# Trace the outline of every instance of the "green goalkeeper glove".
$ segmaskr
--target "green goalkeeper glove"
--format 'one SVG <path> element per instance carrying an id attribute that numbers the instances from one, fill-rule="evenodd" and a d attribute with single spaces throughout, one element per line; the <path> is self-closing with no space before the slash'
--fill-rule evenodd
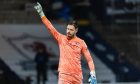
<path id="1" fill-rule="evenodd" d="M 38 2 L 37 3 L 34 7 L 37 11 L 42 19 L 43 16 L 45 16 L 44 12 L 43 12 L 41 4 Z"/>

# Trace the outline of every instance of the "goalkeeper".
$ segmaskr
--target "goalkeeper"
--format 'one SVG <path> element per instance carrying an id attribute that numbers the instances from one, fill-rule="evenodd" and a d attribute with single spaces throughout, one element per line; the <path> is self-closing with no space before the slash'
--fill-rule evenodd
<path id="1" fill-rule="evenodd" d="M 89 80 L 90 84 L 97 84 L 96 79 L 94 64 L 88 49 L 86 43 L 81 39 L 76 36 L 76 34 L 78 30 L 78 26 L 76 21 L 71 21 L 73 22 L 68 23 L 66 31 L 66 35 L 64 35 L 58 32 L 51 23 L 46 17 L 43 12 L 41 5 L 37 2 L 37 4 L 33 7 L 36 9 L 40 16 L 42 20 L 42 21 L 45 25 L 48 30 L 56 40 L 58 42 L 60 50 L 60 55 L 58 71 L 59 73 L 59 77 L 58 84 L 82 84 L 83 75 L 82 74 L 81 61 L 81 54 L 85 54 L 84 55 L 88 63 L 88 65 L 90 69 L 90 76 Z"/>

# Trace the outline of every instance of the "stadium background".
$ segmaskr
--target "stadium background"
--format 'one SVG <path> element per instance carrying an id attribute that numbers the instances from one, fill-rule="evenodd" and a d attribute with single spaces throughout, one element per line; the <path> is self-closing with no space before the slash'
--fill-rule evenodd
<path id="1" fill-rule="evenodd" d="M 59 32 L 65 34 L 66 23 L 70 20 L 73 19 L 79 20 L 78 21 L 80 29 L 77 35 L 81 38 L 85 40 L 94 59 L 97 77 L 99 84 L 140 84 L 140 39 L 140 0 L 38 0 L 41 4 L 47 17 L 48 17 Z M 34 68 L 35 64 L 33 60 L 35 53 L 32 49 L 29 48 L 25 45 L 31 44 L 36 41 L 45 44 L 51 55 L 49 62 L 49 69 L 48 73 L 49 79 L 46 84 L 57 84 L 57 69 L 59 54 L 59 49 L 56 42 L 54 40 L 50 35 L 43 25 L 39 16 L 33 8 L 34 4 L 37 0 L 36 1 L 32 0 L 1 0 L 0 11 L 0 84 L 36 84 L 36 73 Z M 84 78 L 83 82 L 86 83 L 89 76 L 89 70 L 85 59 L 82 59 L 83 70 Z"/>

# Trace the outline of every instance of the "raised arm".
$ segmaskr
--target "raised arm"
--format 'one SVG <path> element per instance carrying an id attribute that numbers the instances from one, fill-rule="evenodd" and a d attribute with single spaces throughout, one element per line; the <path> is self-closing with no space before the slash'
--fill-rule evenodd
<path id="1" fill-rule="evenodd" d="M 46 27 L 53 36 L 59 43 L 60 41 L 61 35 L 54 27 L 51 23 L 47 18 L 44 13 L 41 5 L 39 5 L 41 4 L 37 2 L 37 3 L 34 7 L 37 11 L 39 14 L 41 18 L 43 23 L 44 23 Z"/>
<path id="2" fill-rule="evenodd" d="M 96 78 L 95 69 L 94 63 L 91 56 L 89 51 L 85 42 L 83 40 L 83 46 L 82 51 L 88 63 L 88 65 L 90 69 L 90 73 L 91 77 L 89 79 L 90 84 L 97 84 Z"/>

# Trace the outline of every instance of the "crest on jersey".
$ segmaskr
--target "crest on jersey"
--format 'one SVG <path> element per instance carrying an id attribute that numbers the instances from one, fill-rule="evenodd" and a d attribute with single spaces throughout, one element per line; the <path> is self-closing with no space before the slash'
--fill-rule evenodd
<path id="1" fill-rule="evenodd" d="M 75 46 L 79 47 L 80 45 L 80 43 L 78 42 L 73 42 L 71 43 L 74 47 Z"/>

